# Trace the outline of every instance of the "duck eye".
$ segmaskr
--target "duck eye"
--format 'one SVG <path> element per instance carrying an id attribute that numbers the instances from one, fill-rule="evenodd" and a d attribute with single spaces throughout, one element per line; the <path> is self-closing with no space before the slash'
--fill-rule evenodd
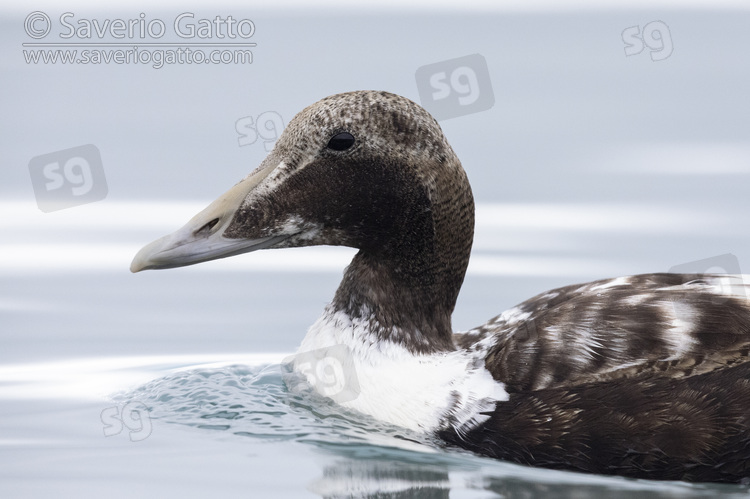
<path id="1" fill-rule="evenodd" d="M 337 134 L 330 139 L 327 145 L 327 147 L 333 150 L 340 151 L 346 150 L 352 146 L 355 142 L 355 138 L 350 133 L 346 132 L 342 132 Z"/>

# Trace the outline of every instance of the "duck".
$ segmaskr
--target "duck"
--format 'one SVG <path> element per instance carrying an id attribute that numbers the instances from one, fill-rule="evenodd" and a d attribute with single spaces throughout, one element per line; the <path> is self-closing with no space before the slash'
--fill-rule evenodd
<path id="1" fill-rule="evenodd" d="M 529 299 L 468 332 L 453 332 L 451 318 L 470 258 L 474 231 L 474 201 L 467 175 L 437 121 L 417 103 L 391 92 L 369 90 L 333 94 L 303 109 L 290 122 L 261 164 L 178 230 L 143 247 L 133 259 L 130 270 L 169 269 L 259 250 L 326 245 L 357 249 L 330 303 L 304 336 L 292 367 L 304 382 L 348 409 L 436 438 L 444 446 L 527 466 L 645 479 L 743 483 L 750 481 L 750 312 L 743 275 L 656 273 L 604 279 L 550 290 Z M 320 370 L 342 374 L 335 390 L 323 380 Z"/>

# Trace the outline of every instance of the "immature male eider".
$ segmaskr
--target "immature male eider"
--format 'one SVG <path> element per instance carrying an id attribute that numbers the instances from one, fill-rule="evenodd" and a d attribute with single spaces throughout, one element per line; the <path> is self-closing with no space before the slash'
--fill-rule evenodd
<path id="1" fill-rule="evenodd" d="M 146 246 L 135 257 L 130 270 L 173 268 L 262 249 L 338 244 L 358 249 L 331 303 L 305 336 L 299 351 L 326 352 L 325 348 L 345 345 L 359 385 L 356 395 L 341 404 L 391 423 L 440 436 L 445 441 L 483 455 L 543 467 L 653 479 L 729 482 L 747 481 L 750 476 L 750 312 L 741 281 L 729 289 L 743 291 L 732 295 L 719 281 L 727 276 L 656 274 L 611 279 L 560 288 L 533 298 L 468 332 L 454 335 L 450 320 L 468 263 L 473 238 L 474 202 L 465 172 L 437 123 L 420 105 L 387 92 L 359 91 L 327 97 L 296 115 L 260 166 L 177 231 Z"/>

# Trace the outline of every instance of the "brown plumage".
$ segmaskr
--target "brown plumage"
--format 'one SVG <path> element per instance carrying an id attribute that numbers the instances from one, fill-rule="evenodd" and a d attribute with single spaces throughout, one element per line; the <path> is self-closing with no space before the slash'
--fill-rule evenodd
<path id="1" fill-rule="evenodd" d="M 460 437 L 454 432 L 443 432 L 439 435 L 447 441 L 484 455 L 535 466 L 651 479 L 726 482 L 739 482 L 750 475 L 749 445 L 750 419 L 747 409 L 750 405 L 750 364 L 745 364 L 688 377 L 675 377 L 652 371 L 639 376 L 552 389 L 512 393 L 509 401 L 498 403 L 488 422 Z"/>
<path id="2" fill-rule="evenodd" d="M 293 119 L 261 166 L 193 219 L 184 228 L 143 248 L 130 269 L 170 268 L 261 249 L 325 244 L 351 246 L 359 250 L 347 270 L 322 323 L 346 329 L 341 336 L 320 326 L 317 334 L 354 340 L 360 363 L 385 358 L 390 362 L 402 360 L 402 352 L 433 365 L 442 358 L 462 358 L 486 393 L 497 394 L 486 386 L 502 386 L 502 396 L 472 400 L 473 393 L 452 392 L 453 405 L 440 414 L 438 433 L 446 442 L 489 456 L 535 466 L 653 479 L 734 482 L 750 479 L 750 310 L 745 283 L 738 277 L 699 275 L 650 274 L 563 287 L 532 298 L 471 331 L 453 335 L 450 318 L 468 265 L 473 235 L 474 203 L 466 175 L 436 121 L 416 103 L 386 92 L 362 91 L 331 96 L 303 110 Z M 482 412 L 477 419 L 464 417 L 472 408 Z"/>

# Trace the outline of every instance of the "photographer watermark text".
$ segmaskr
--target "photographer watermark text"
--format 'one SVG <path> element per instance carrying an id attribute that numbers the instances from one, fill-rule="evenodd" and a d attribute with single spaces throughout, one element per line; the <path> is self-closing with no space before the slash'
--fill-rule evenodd
<path id="1" fill-rule="evenodd" d="M 149 64 L 156 69 L 175 64 L 250 64 L 254 61 L 252 49 L 258 44 L 249 41 L 257 29 L 251 19 L 235 19 L 232 15 L 198 18 L 192 12 L 184 12 L 169 20 L 149 19 L 144 12 L 132 19 L 100 19 L 78 18 L 73 12 L 65 12 L 56 19 L 41 11 L 34 11 L 27 15 L 23 28 L 31 41 L 22 44 L 24 60 L 28 64 Z"/>

